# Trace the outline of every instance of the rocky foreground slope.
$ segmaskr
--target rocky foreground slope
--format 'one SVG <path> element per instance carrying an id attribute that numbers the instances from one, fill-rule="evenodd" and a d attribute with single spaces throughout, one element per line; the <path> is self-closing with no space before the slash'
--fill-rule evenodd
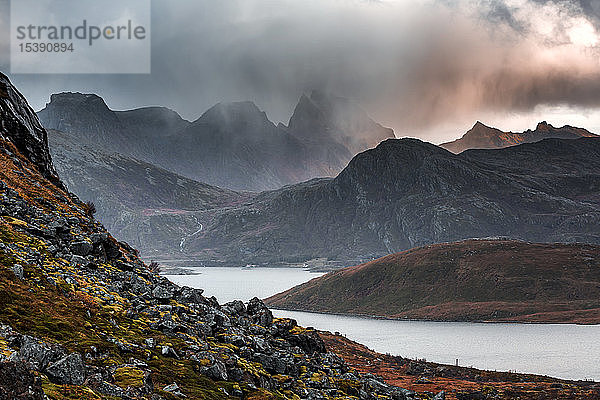
<path id="1" fill-rule="evenodd" d="M 328 351 L 315 331 L 299 327 L 292 320 L 276 319 L 260 300 L 254 299 L 247 304 L 238 301 L 221 305 L 213 298 L 205 298 L 200 290 L 176 286 L 152 271 L 140 261 L 135 250 L 117 241 L 92 218 L 90 208 L 49 179 L 57 180 L 48 154 L 45 134 L 29 106 L 4 75 L 0 75 L 0 335 L 0 398 L 5 399 L 220 399 L 320 399 L 324 398 L 401 399 L 416 397 L 414 392 L 385 384 L 374 377 L 357 374 L 340 358 Z"/>
<path id="2" fill-rule="evenodd" d="M 265 303 L 276 308 L 338 313 L 374 315 L 395 318 L 424 319 L 455 321 L 503 321 L 600 323 L 600 246 L 576 244 L 539 244 L 502 240 L 470 240 L 462 242 L 427 246 L 395 254 L 367 263 L 327 274 L 267 299 Z"/>
<path id="3" fill-rule="evenodd" d="M 567 125 L 557 128 L 546 122 L 541 122 L 537 125 L 535 131 L 530 129 L 523 132 L 505 132 L 495 128 L 487 126 L 478 121 L 475 125 L 460 138 L 450 142 L 441 144 L 440 146 L 454 153 L 460 153 L 469 149 L 495 149 L 508 147 L 526 143 L 531 143 L 551 138 L 570 139 L 577 139 L 583 137 L 597 137 L 597 135 L 590 132 L 585 129 Z"/>

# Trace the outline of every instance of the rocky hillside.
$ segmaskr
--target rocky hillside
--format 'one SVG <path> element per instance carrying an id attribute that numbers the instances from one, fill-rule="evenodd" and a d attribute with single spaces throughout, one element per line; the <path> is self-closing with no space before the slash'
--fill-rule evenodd
<path id="1" fill-rule="evenodd" d="M 141 256 L 147 259 L 156 259 L 169 254 L 177 254 L 184 250 L 187 238 L 202 230 L 202 223 L 211 209 L 225 209 L 242 203 L 253 197 L 246 193 L 242 194 L 200 183 L 181 176 L 134 158 L 116 153 L 108 153 L 97 145 L 91 144 L 83 144 L 71 135 L 58 131 L 50 130 L 48 134 L 50 147 L 55 167 L 69 189 L 85 201 L 93 201 L 98 211 L 96 217 L 118 238 L 127 242 L 140 251 Z"/>
<path id="2" fill-rule="evenodd" d="M 381 141 L 393 136 L 393 131 L 377 124 L 360 108 L 348 100 L 314 92 L 310 98 L 302 96 L 288 125 L 275 126 L 253 102 L 220 103 L 208 110 L 196 121 L 188 122 L 171 110 L 155 107 L 124 111 L 111 111 L 101 97 L 93 94 L 65 93 L 51 95 L 51 101 L 38 114 L 46 129 L 58 130 L 70 135 L 79 143 L 96 146 L 110 153 L 115 152 L 156 165 L 192 179 L 213 185 L 239 190 L 259 191 L 278 188 L 285 185 L 304 181 L 315 177 L 334 176 L 342 170 L 356 153 L 375 146 Z"/>
<path id="3" fill-rule="evenodd" d="M 475 125 L 460 138 L 451 142 L 441 144 L 440 146 L 454 153 L 460 153 L 469 149 L 495 149 L 508 147 L 526 143 L 532 143 L 551 138 L 570 139 L 575 139 L 583 137 L 596 137 L 598 136 L 584 129 L 567 125 L 559 128 L 556 128 L 544 121 L 539 123 L 535 130 L 527 130 L 523 132 L 504 132 L 498 129 L 487 126 L 478 121 Z"/>
<path id="4" fill-rule="evenodd" d="M 265 303 L 276 308 L 352 314 L 361 314 L 400 318 L 463 321 L 503 321 L 600 323 L 600 246 L 573 244 L 534 244 L 523 242 L 499 240 L 471 240 L 462 242 L 427 246 L 395 254 L 364 264 L 330 273 L 267 299 Z"/>
<path id="5" fill-rule="evenodd" d="M 220 305 L 215 298 L 205 298 L 200 290 L 177 286 L 161 277 L 140 261 L 135 250 L 117 241 L 91 217 L 92 209 L 48 179 L 55 179 L 45 135 L 29 106 L 4 75 L 0 75 L 0 165 L 0 352 L 0 397 L 14 399 L 111 399 L 286 399 L 347 398 L 354 396 L 366 399 L 402 399 L 419 397 L 414 392 L 387 385 L 373 376 L 364 376 L 351 370 L 343 360 L 328 351 L 315 331 L 298 327 L 293 320 L 275 319 L 260 300 L 254 299 L 247 304 L 236 302 Z"/>
<path id="6" fill-rule="evenodd" d="M 374 149 L 361 153 L 334 179 L 319 179 L 261 194 L 248 203 L 217 214 L 201 233 L 188 241 L 186 251 L 198 259 L 227 261 L 234 263 L 290 261 L 301 261 L 319 257 L 343 261 L 347 265 L 427 244 L 477 238 L 503 236 L 537 242 L 575 242 L 600 243 L 600 139 L 583 138 L 578 140 L 553 139 L 497 150 L 472 150 L 456 155 L 436 146 L 413 139 L 387 140 Z"/>

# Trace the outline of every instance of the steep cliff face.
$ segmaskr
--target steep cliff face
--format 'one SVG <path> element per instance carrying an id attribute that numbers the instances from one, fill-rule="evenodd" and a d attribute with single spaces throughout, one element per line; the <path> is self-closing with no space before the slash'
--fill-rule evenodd
<path id="1" fill-rule="evenodd" d="M 43 176 L 55 184 L 61 186 L 61 184 L 54 169 L 48 147 L 47 133 L 40 123 L 35 113 L 28 104 L 24 97 L 14 88 L 8 79 L 4 74 L 0 73 L 0 134 L 3 139 L 9 141 L 15 145 L 19 152 L 29 159 Z"/>
<path id="2" fill-rule="evenodd" d="M 185 398 L 194 399 L 271 398 L 275 399 L 322 398 L 331 394 L 344 398 L 362 393 L 369 398 L 396 399 L 414 398 L 414 392 L 390 386 L 373 377 L 356 374 L 336 355 L 328 352 L 316 331 L 299 327 L 293 320 L 275 318 L 257 297 L 246 304 L 238 301 L 222 305 L 214 298 L 203 297 L 202 290 L 176 286 L 141 262 L 133 248 L 114 239 L 92 216 L 92 210 L 59 186 L 48 153 L 46 134 L 25 101 L 4 78 L 2 103 L 2 135 L 0 145 L 0 397 L 33 400 L 164 399 Z"/>

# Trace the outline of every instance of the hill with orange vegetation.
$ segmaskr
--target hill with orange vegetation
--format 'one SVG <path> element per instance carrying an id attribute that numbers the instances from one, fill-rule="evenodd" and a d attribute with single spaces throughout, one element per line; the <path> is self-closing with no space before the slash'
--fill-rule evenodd
<path id="1" fill-rule="evenodd" d="M 330 273 L 267 299 L 266 304 L 277 308 L 334 313 L 374 315 L 394 318 L 458 321 L 500 321 L 600 323 L 600 246 L 577 244 L 537 244 L 505 240 L 468 240 L 463 242 L 425 246 L 384 257 L 371 262 Z"/>

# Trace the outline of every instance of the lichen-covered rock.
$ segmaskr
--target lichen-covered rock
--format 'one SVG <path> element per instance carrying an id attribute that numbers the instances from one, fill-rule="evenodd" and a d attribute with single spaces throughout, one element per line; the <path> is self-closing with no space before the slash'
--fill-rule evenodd
<path id="1" fill-rule="evenodd" d="M 46 374 L 53 383 L 61 384 L 80 385 L 84 383 L 86 375 L 85 367 L 81 355 L 77 353 L 72 353 L 51 364 L 44 370 Z"/>
<path id="2" fill-rule="evenodd" d="M 264 327 L 268 327 L 272 324 L 273 320 L 273 316 L 271 312 L 259 298 L 255 297 L 249 301 L 247 308 L 247 313 L 251 318 L 253 322 Z"/>
<path id="3" fill-rule="evenodd" d="M 163 302 L 168 301 L 173 297 L 173 293 L 172 289 L 166 286 L 158 286 L 154 288 L 152 292 L 152 296 L 156 299 Z"/>

